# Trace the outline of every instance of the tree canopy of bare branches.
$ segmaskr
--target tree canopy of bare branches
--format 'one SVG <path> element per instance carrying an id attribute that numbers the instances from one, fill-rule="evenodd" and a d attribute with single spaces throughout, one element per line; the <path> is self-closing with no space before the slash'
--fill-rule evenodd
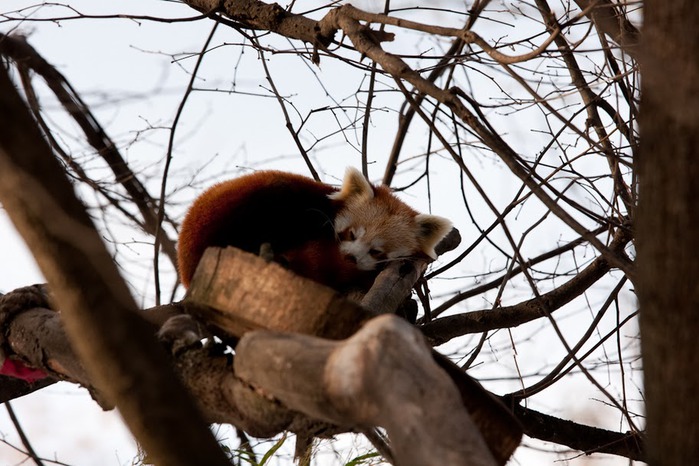
<path id="1" fill-rule="evenodd" d="M 0 8 L 0 202 L 38 262 L 48 285 L 12 290 L 0 281 L 1 349 L 5 359 L 49 377 L 2 383 L 0 393 L 5 401 L 63 379 L 84 386 L 104 409 L 116 406 L 151 459 L 164 464 L 227 463 L 204 423 L 228 423 L 241 430 L 240 456 L 265 454 L 242 433 L 262 438 L 288 431 L 297 434 L 296 456 L 309 454 L 313 440 L 359 431 L 388 463 L 416 465 L 431 461 L 454 464 L 503 464 L 524 433 L 512 462 L 564 459 L 573 464 L 592 454 L 607 462 L 647 461 L 652 464 L 686 464 L 699 453 L 694 342 L 696 331 L 695 184 L 697 56 L 694 22 L 699 14 L 692 2 L 517 1 L 338 3 L 186 0 L 172 4 L 96 7 L 78 0 L 60 4 L 15 1 Z M 259 291 L 226 291 L 218 301 L 194 287 L 186 301 L 175 272 L 175 240 L 184 209 L 205 185 L 258 168 L 286 169 L 334 184 L 347 164 L 393 189 L 408 203 L 451 219 L 456 227 L 435 262 L 409 261 L 389 263 L 359 308 L 309 287 L 285 288 L 288 297 L 312 293 L 308 312 Z M 118 54 L 98 56 L 134 81 L 110 96 L 119 79 L 90 82 L 89 76 L 102 76 L 99 64 L 83 74 L 70 72 L 84 60 L 78 53 L 53 56 L 43 31 L 68 41 L 72 29 L 102 24 L 95 47 L 116 43 Z M 385 316 L 400 308 L 419 312 L 414 327 Z M 264 267 L 243 272 L 243 261 L 225 269 L 262 277 Z M 468 397 L 483 401 L 489 408 L 480 412 Z M 203 273 L 220 273 L 218 258 Z M 425 443 L 409 441 L 412 428 Z M 357 374 L 349 386 L 344 372 Z M 483 419 L 497 417 L 496 428 Z"/>

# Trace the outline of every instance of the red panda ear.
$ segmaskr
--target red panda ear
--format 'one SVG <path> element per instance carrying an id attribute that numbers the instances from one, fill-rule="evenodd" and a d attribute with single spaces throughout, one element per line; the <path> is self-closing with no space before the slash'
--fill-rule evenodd
<path id="1" fill-rule="evenodd" d="M 424 214 L 419 214 L 415 216 L 415 221 L 419 229 L 419 234 L 418 238 L 422 251 L 432 259 L 436 259 L 437 255 L 433 248 L 452 230 L 452 222 L 447 219 L 442 217 Z"/>
<path id="2" fill-rule="evenodd" d="M 344 201 L 346 202 L 352 200 L 371 199 L 374 195 L 373 187 L 360 171 L 352 167 L 347 167 L 342 186 L 340 191 L 329 195 L 330 199 Z"/>

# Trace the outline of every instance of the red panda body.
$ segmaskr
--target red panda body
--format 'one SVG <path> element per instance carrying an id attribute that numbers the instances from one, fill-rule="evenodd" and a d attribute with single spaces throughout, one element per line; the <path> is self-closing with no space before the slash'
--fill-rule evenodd
<path id="1" fill-rule="evenodd" d="M 296 273 L 344 292 L 358 289 L 366 291 L 386 261 L 416 255 L 434 257 L 433 247 L 451 228 L 451 223 L 445 219 L 419 214 L 397 198 L 386 187 L 374 187 L 356 170 L 348 169 L 341 190 L 299 175 L 277 171 L 261 171 L 214 185 L 195 200 L 181 226 L 178 248 L 178 266 L 182 283 L 187 287 L 206 248 L 233 246 L 257 254 L 264 243 L 270 245 L 275 259 Z"/>
<path id="2" fill-rule="evenodd" d="M 336 288 L 340 287 L 341 278 L 324 277 L 322 272 L 331 267 L 318 261 L 333 262 L 340 256 L 332 223 L 342 203 L 327 197 L 336 191 L 333 187 L 299 175 L 276 171 L 262 171 L 217 184 L 203 193 L 192 205 L 182 225 L 178 246 L 179 271 L 183 285 L 188 286 L 198 263 L 206 248 L 212 246 L 222 247 L 234 246 L 257 255 L 262 244 L 268 243 L 276 257 L 287 266 L 299 274 Z M 353 264 L 339 263 L 339 276 L 343 274 L 342 269 L 357 269 Z"/>

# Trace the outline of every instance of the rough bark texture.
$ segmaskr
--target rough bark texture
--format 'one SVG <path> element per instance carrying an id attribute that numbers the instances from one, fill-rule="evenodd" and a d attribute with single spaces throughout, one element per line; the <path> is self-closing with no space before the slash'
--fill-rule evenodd
<path id="1" fill-rule="evenodd" d="M 436 365 L 423 338 L 410 324 L 395 316 L 382 316 L 371 320 L 354 336 L 339 343 L 307 336 L 259 331 L 246 334 L 238 345 L 235 369 L 238 376 L 290 408 L 331 423 L 363 429 L 381 425 L 387 431 L 397 464 L 404 466 L 421 466 L 427 464 L 438 464 L 484 466 L 497 464 L 476 426 L 461 402 L 460 394 L 446 373 Z"/>
<path id="2" fill-rule="evenodd" d="M 229 464 L 218 445 L 168 365 L 168 359 L 153 337 L 152 328 L 135 313 L 136 307 L 124 282 L 83 207 L 77 199 L 66 176 L 46 143 L 4 68 L 0 66 L 0 200 L 14 224 L 22 235 L 52 287 L 56 303 L 63 312 L 63 322 L 73 347 L 96 385 L 111 403 L 116 404 L 133 433 L 157 463 L 170 465 L 203 463 L 208 464 Z"/>
<path id="3" fill-rule="evenodd" d="M 238 378 L 231 368 L 231 360 L 213 347 L 203 347 L 195 343 L 206 334 L 201 332 L 201 327 L 183 312 L 193 312 L 191 301 L 161 306 L 144 311 L 144 315 L 156 325 L 166 324 L 160 329 L 160 335 L 168 342 L 172 343 L 172 362 L 209 422 L 230 423 L 255 436 L 268 437 L 285 430 L 308 436 L 328 436 L 353 429 L 315 420 L 303 414 L 288 409 L 261 390 Z M 76 358 L 66 351 L 69 346 L 60 321 L 61 313 L 35 308 L 48 305 L 42 300 L 37 302 L 33 298 L 39 285 L 15 290 L 0 299 L 0 322 L 7 323 L 6 344 L 17 350 L 13 356 L 59 378 L 80 380 L 80 369 L 74 374 L 69 369 L 80 368 Z M 504 464 L 518 444 L 521 428 L 502 403 L 493 403 L 493 397 L 459 368 L 433 350 L 432 355 L 437 365 L 447 373 L 460 392 L 463 404 L 485 438 L 499 464 Z M 555 442 L 586 452 L 600 451 L 643 460 L 643 441 L 636 435 L 605 431 L 559 419 L 518 406 L 513 406 L 516 415 L 529 436 Z M 44 386 L 41 382 L 52 383 L 57 379 L 49 378 L 34 384 L 17 383 L 0 386 L 0 400 L 12 399 Z M 51 332 L 37 331 L 30 318 L 23 318 L 23 313 L 32 314 L 36 312 L 45 313 L 44 326 Z M 324 347 L 329 342 L 313 339 L 309 347 Z M 82 385 L 98 395 L 90 380 L 81 381 Z M 309 362 L 317 361 L 317 355 L 311 355 Z M 39 361 L 34 357 L 40 354 L 46 354 Z M 219 311 L 209 310 L 203 312 L 211 314 Z M 506 400 L 505 405 L 511 405 L 513 400 Z M 356 311 L 355 305 L 346 309 Z M 166 316 L 177 316 L 166 321 Z M 41 350 L 34 351 L 33 344 Z M 301 282 L 301 288 L 309 285 Z"/>
<path id="4" fill-rule="evenodd" d="M 355 304 L 341 299 L 340 295 L 330 288 L 309 281 L 288 271 L 275 262 L 267 262 L 263 259 L 235 248 L 230 247 L 225 249 L 209 248 L 201 259 L 188 296 L 189 301 L 206 306 L 199 309 L 198 314 L 202 320 L 226 330 L 229 335 L 240 337 L 248 330 L 263 329 L 302 333 L 336 339 L 349 337 L 368 316 Z M 349 306 L 357 312 L 343 310 Z M 234 312 L 220 312 L 216 310 L 230 310 Z"/>
<path id="5" fill-rule="evenodd" d="M 225 249 L 209 248 L 197 268 L 187 301 L 191 309 L 202 321 L 212 324 L 219 336 L 243 337 L 236 348 L 235 376 L 243 380 L 242 387 L 253 387 L 250 398 L 243 399 L 236 392 L 230 403 L 260 426 L 264 426 L 267 415 L 276 427 L 287 421 L 279 417 L 279 404 L 310 419 L 337 426 L 343 431 L 390 425 L 402 443 L 394 445 L 395 455 L 425 459 L 407 441 L 408 430 L 425 429 L 437 432 L 452 421 L 461 426 L 465 415 L 485 440 L 497 464 L 504 464 L 518 445 L 521 437 L 521 428 L 504 406 L 461 370 L 429 348 L 417 330 L 405 324 L 410 331 L 398 330 L 395 323 L 384 323 L 380 330 L 365 331 L 375 313 L 343 298 L 329 288 L 298 276 L 279 266 L 254 255 L 230 247 Z M 401 409 L 425 409 L 426 401 L 421 398 L 426 393 L 446 404 L 431 407 L 445 417 L 440 422 L 423 414 L 424 427 L 407 428 L 415 420 L 403 415 Z M 447 452 L 452 451 L 451 442 L 462 443 L 468 451 L 476 445 L 468 441 L 470 430 L 462 437 L 447 436 L 441 445 L 427 450 L 432 454 L 441 447 L 445 463 L 435 460 L 435 464 L 459 464 L 464 453 L 457 448 L 453 459 Z M 384 283 L 404 283 L 404 276 L 390 267 L 382 272 L 383 280 L 377 279 L 378 287 L 388 294 L 399 291 L 403 300 L 411 287 L 384 287 Z M 351 396 L 338 394 L 332 388 L 337 381 L 328 379 L 328 371 L 334 374 L 353 373 L 355 386 Z M 358 348 L 364 346 L 366 353 L 355 353 L 351 363 L 345 358 L 341 369 L 332 369 L 331 354 L 344 348 Z M 338 344 L 327 340 L 299 336 L 298 333 L 331 339 L 350 338 Z M 423 380 L 442 380 L 429 388 L 420 388 Z M 372 403 L 380 412 L 365 412 L 364 406 Z M 255 351 L 246 349 L 251 341 L 265 341 L 254 345 Z M 283 333 L 251 332 L 261 328 Z M 454 393 L 458 402 L 454 408 L 450 398 Z M 352 407 L 338 407 L 352 399 Z M 312 430 L 299 433 L 314 436 Z"/>
<path id="6" fill-rule="evenodd" d="M 276 3 L 268 3 L 252 0 L 186 0 L 188 5 L 204 13 L 218 12 L 238 22 L 243 26 L 255 29 L 274 31 L 284 36 L 320 46 L 325 46 L 329 44 L 334 34 L 330 34 L 322 37 L 319 34 L 317 22 L 304 16 L 290 13 Z"/>
<path id="7" fill-rule="evenodd" d="M 696 243 L 699 235 L 699 77 L 699 3 L 693 0 L 653 1 L 647 1 L 641 51 L 642 89 L 642 116 L 641 121 L 642 149 L 639 163 L 638 262 L 638 289 L 641 307 L 641 331 L 645 378 L 648 448 L 649 463 L 653 465 L 678 465 L 695 464 L 699 455 L 699 351 L 696 344 L 699 331 L 699 250 Z"/>

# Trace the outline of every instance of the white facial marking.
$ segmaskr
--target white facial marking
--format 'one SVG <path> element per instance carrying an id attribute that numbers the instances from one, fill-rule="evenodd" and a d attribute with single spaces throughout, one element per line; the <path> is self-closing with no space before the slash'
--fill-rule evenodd
<path id="1" fill-rule="evenodd" d="M 372 187 L 358 170 L 348 169 L 342 189 L 330 197 L 344 203 L 334 222 L 334 226 L 339 242 L 340 252 L 356 264 L 359 270 L 374 270 L 393 260 L 426 255 L 435 259 L 434 246 L 451 228 L 451 223 L 446 219 L 417 213 L 392 195 L 384 187 Z"/>
<path id="2" fill-rule="evenodd" d="M 340 249 L 341 253 L 352 258 L 356 263 L 359 270 L 375 270 L 377 260 L 368 252 L 372 249 L 366 238 L 366 228 L 363 226 L 350 227 L 344 239 L 340 243 Z"/>

